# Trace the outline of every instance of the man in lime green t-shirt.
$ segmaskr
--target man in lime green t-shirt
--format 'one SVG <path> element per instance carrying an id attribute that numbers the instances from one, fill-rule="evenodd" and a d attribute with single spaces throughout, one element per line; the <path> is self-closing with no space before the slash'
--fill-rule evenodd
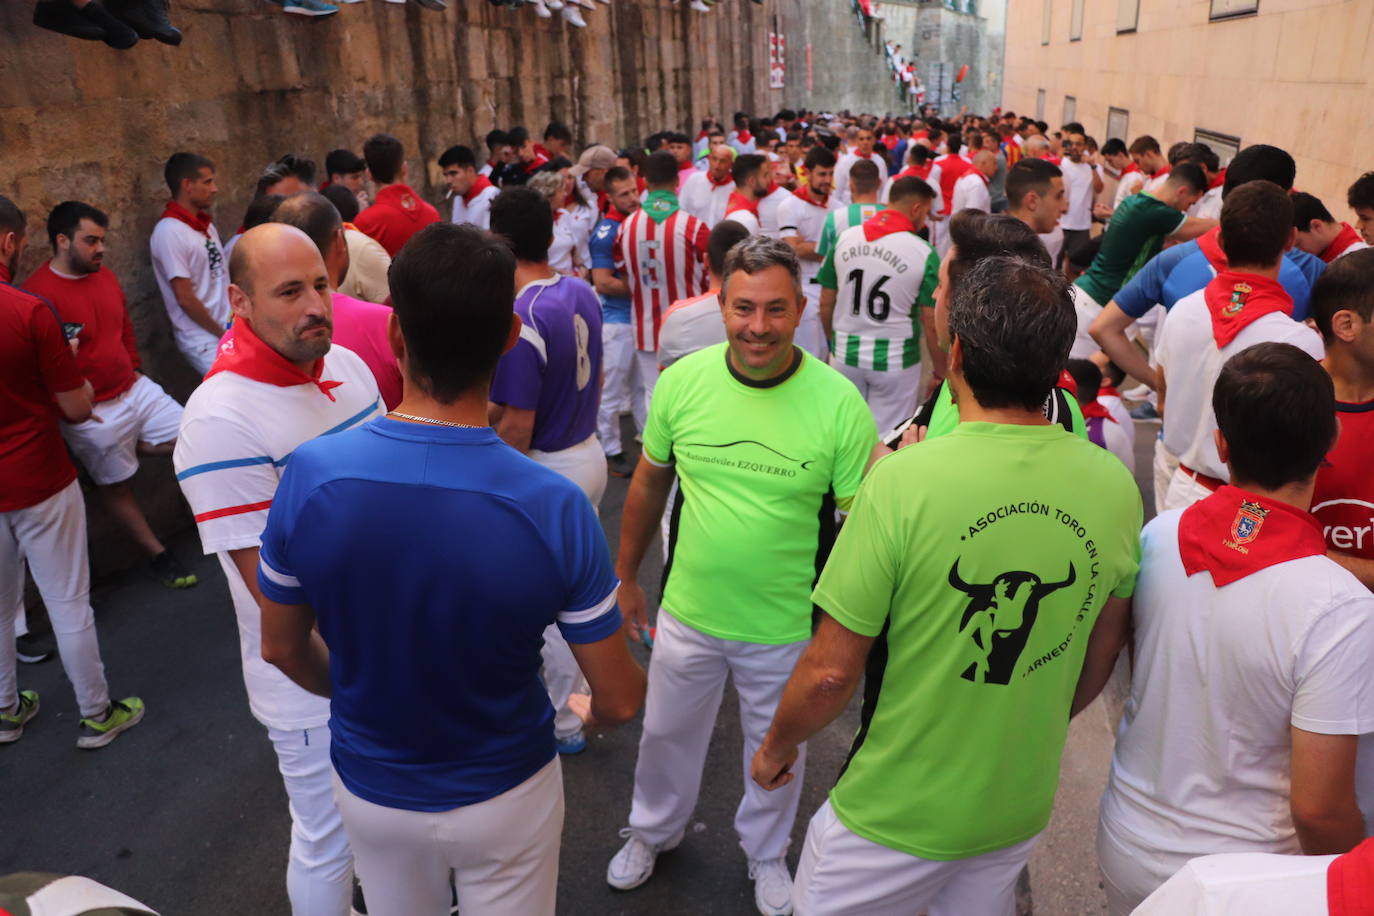
<path id="1" fill-rule="evenodd" d="M 757 235 L 733 247 L 725 261 L 721 311 L 728 340 L 681 359 L 663 373 L 652 397 L 641 459 L 625 506 L 617 564 L 620 606 L 632 639 L 646 626 L 645 596 L 636 579 L 642 558 L 663 513 L 674 470 L 681 484 L 671 515 L 670 543 L 626 842 L 607 867 L 610 886 L 627 891 L 649 879 L 658 853 L 679 843 L 696 803 L 706 753 L 727 676 L 739 691 L 745 752 L 750 757 L 761 741 L 792 667 L 812 635 L 811 589 L 832 540 L 836 510 L 846 510 L 857 491 L 878 433 L 858 389 L 836 371 L 792 344 L 803 304 L 798 260 L 789 245 Z M 790 914 L 791 878 L 784 861 L 800 795 L 800 779 L 783 793 L 769 794 L 747 780 L 735 823 L 755 884 L 756 904 L 764 914 Z"/>
<path id="2" fill-rule="evenodd" d="M 1010 913 L 1018 874 L 1050 816 L 1069 718 L 1102 690 L 1126 636 L 1139 555 L 1140 494 L 1129 472 L 1109 454 L 1047 420 L 1041 407 L 1069 352 L 1077 324 L 1065 278 L 1039 264 L 995 254 L 971 266 L 949 302 L 937 306 L 937 329 L 949 343 L 949 379 L 961 421 L 951 432 L 880 459 L 868 475 L 812 597 L 823 612 L 814 641 L 799 660 L 764 743 L 752 762 L 753 779 L 766 788 L 788 786 L 798 745 L 841 713 L 868 666 L 861 724 L 838 782 L 810 824 L 795 883 L 795 913 Z"/>

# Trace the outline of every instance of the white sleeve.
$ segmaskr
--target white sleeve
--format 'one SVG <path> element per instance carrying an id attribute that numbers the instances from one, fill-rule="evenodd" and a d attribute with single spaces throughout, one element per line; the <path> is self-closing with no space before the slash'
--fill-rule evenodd
<path id="1" fill-rule="evenodd" d="M 150 240 L 150 253 L 153 261 L 168 281 L 178 278 L 195 279 L 189 262 L 197 250 L 194 246 L 188 245 L 182 233 L 176 231 L 175 226 L 161 226 L 155 228 Z"/>
<path id="2" fill-rule="evenodd" d="M 944 204 L 942 193 L 941 178 L 941 167 L 934 164 L 926 180 L 934 191 L 935 195 L 932 205 L 931 212 L 942 212 Z"/>
<path id="3" fill-rule="evenodd" d="M 1295 688 L 1291 722 L 1294 727 L 1318 734 L 1344 735 L 1374 732 L 1374 666 L 1368 662 L 1374 655 L 1374 596 L 1365 595 L 1349 599 L 1326 612 L 1313 624 L 1298 651 L 1294 666 Z"/>

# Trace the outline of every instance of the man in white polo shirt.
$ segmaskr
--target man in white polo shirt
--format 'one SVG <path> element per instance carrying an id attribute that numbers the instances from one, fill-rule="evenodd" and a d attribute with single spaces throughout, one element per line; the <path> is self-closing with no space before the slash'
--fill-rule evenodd
<path id="1" fill-rule="evenodd" d="M 1164 497 L 1164 509 L 1183 508 L 1208 495 L 1229 479 L 1215 442 L 1216 420 L 1211 407 L 1212 388 L 1227 358 L 1257 343 L 1272 340 L 1296 345 L 1318 360 L 1325 355 L 1320 337 L 1314 330 L 1292 319 L 1292 298 L 1277 280 L 1285 251 L 1294 242 L 1293 207 L 1289 194 L 1271 182 L 1256 181 L 1237 188 L 1228 195 L 1222 213 L 1220 243 L 1229 263 L 1206 287 L 1180 300 L 1171 310 L 1154 343 L 1164 448 L 1180 459 Z"/>
<path id="2" fill-rule="evenodd" d="M 213 162 L 194 153 L 180 152 L 169 158 L 163 173 L 172 197 L 154 228 L 149 245 L 156 281 L 169 316 L 177 347 L 198 375 L 208 371 L 230 317 L 227 266 L 222 244 L 209 210 L 218 194 Z"/>
<path id="3" fill-rule="evenodd" d="M 1056 267 L 1062 267 L 1064 253 L 1072 250 L 1088 238 L 1092 227 L 1094 196 L 1103 189 L 1103 180 L 1095 157 L 1086 151 L 1086 139 L 1082 133 L 1070 133 L 1063 140 L 1063 158 L 1059 164 L 1066 193 L 1068 207 L 1060 221 L 1064 234 L 1064 241 Z"/>
<path id="4" fill-rule="evenodd" d="M 1211 396 L 1219 431 L 1216 440 L 1233 482 L 1185 510 L 1165 512 L 1145 527 L 1133 615 L 1135 640 L 1131 690 L 1099 816 L 1098 853 L 1112 916 L 1124 916 L 1190 859 L 1206 854 L 1254 852 L 1318 855 L 1348 852 L 1366 836 L 1354 786 L 1358 736 L 1374 729 L 1374 598 L 1353 575 L 1329 558 L 1320 526 L 1309 513 L 1316 473 L 1338 434 L 1332 381 L 1318 363 L 1290 344 L 1268 342 L 1249 347 L 1225 363 Z"/>
<path id="5" fill-rule="evenodd" d="M 879 170 L 879 187 L 887 181 L 888 171 L 884 156 L 875 152 L 876 136 L 872 128 L 864 126 L 858 129 L 853 139 L 850 151 L 839 160 L 835 172 L 835 195 L 844 203 L 850 202 L 850 171 L 855 163 L 862 161 L 872 162 Z"/>
<path id="6" fill-rule="evenodd" d="M 174 457 L 176 475 L 195 516 L 204 551 L 217 554 L 228 583 L 238 623 L 245 684 L 253 716 L 269 730 L 290 803 L 292 837 L 286 884 L 294 916 L 346 916 L 351 898 L 352 857 L 332 792 L 328 723 L 329 701 L 304 690 L 262 659 L 260 598 L 257 584 L 260 538 L 284 466 L 297 446 L 317 436 L 356 427 L 383 412 L 373 374 L 358 356 L 342 347 L 331 347 L 332 323 L 327 270 L 317 247 L 300 229 L 271 222 L 245 232 L 232 255 L 230 297 L 236 318 L 234 336 L 221 347 L 206 379 L 186 404 Z"/>

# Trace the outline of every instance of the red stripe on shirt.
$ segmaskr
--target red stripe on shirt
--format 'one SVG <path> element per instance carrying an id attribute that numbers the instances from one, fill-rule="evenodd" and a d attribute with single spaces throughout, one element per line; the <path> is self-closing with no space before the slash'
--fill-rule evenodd
<path id="1" fill-rule="evenodd" d="M 660 244 L 660 256 L 657 260 L 659 270 L 654 278 L 657 282 L 651 290 L 649 302 L 649 307 L 646 311 L 646 316 L 649 320 L 647 336 L 649 345 L 643 349 L 656 351 L 658 346 L 657 334 L 661 315 L 660 289 L 664 279 L 662 275 L 666 269 L 662 257 L 662 248 Z M 654 241 L 658 224 L 647 216 L 643 221 L 646 241 Z"/>
<path id="2" fill-rule="evenodd" d="M 628 248 L 629 276 L 632 282 L 632 305 L 635 315 L 636 348 L 641 350 L 645 349 L 643 337 L 643 318 L 642 285 L 639 273 L 639 262 L 636 236 L 640 222 L 644 218 L 643 211 L 638 211 L 622 227 L 622 257 L 625 248 Z"/>
<path id="3" fill-rule="evenodd" d="M 679 233 L 675 231 L 678 223 L 679 217 L 683 215 L 681 211 L 676 211 L 664 223 L 666 271 L 668 279 L 667 300 L 669 304 L 683 297 L 679 287 L 677 267 L 677 252 Z M 661 326 L 662 316 L 656 308 L 655 313 L 655 335 L 657 348 L 657 331 Z"/>
<path id="4" fill-rule="evenodd" d="M 197 523 L 234 515 L 269 509 L 273 501 L 269 499 L 262 502 L 228 507 L 195 515 L 193 520 Z"/>

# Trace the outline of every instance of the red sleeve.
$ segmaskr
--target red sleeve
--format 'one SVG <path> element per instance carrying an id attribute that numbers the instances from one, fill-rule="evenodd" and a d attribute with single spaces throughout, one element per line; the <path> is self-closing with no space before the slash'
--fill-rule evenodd
<path id="1" fill-rule="evenodd" d="M 693 246 L 696 250 L 698 254 L 700 262 L 705 265 L 708 261 L 708 248 L 710 231 L 703 222 L 698 221 L 696 237 L 693 242 Z"/>
<path id="2" fill-rule="evenodd" d="M 85 382 L 55 314 L 45 303 L 37 303 L 34 308 L 30 320 L 31 333 L 38 355 L 39 370 L 45 387 L 54 394 L 68 392 L 82 388 Z"/>
<path id="3" fill-rule="evenodd" d="M 127 303 L 121 291 L 120 296 L 122 315 L 122 341 L 130 357 L 132 367 L 136 370 L 141 369 L 141 363 L 137 347 L 136 336 L 128 310 Z"/>

